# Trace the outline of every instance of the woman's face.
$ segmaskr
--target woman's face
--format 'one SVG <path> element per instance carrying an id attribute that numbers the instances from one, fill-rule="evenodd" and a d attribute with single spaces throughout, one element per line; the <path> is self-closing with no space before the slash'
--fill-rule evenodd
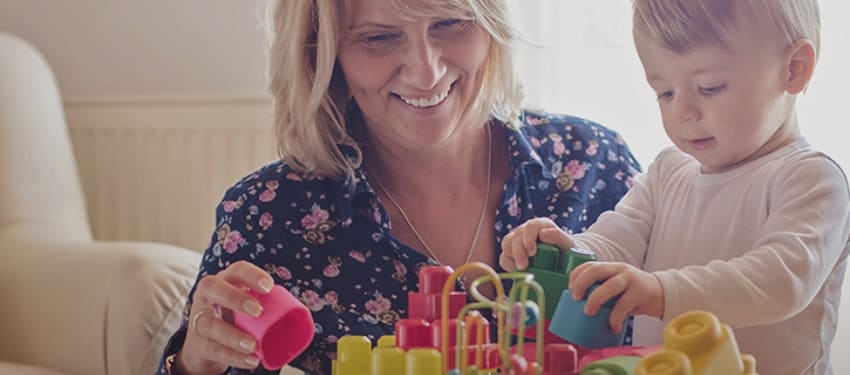
<path id="1" fill-rule="evenodd" d="M 467 124 L 461 124 L 466 111 L 472 107 L 480 88 L 490 46 L 491 37 L 471 20 L 448 17 L 443 18 L 401 19 L 388 13 L 380 0 L 353 0 L 349 23 L 342 28 L 338 60 L 352 94 L 363 113 L 369 132 L 380 141 L 398 143 L 402 148 L 423 150 L 437 147 L 447 142 L 456 131 Z"/>

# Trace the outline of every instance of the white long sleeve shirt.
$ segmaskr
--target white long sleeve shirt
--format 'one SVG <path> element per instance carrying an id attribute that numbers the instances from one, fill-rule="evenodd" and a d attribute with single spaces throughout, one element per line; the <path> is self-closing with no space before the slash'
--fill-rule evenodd
<path id="1" fill-rule="evenodd" d="M 578 246 L 594 250 L 601 260 L 626 262 L 651 272 L 661 281 L 665 302 L 663 317 L 667 321 L 686 311 L 701 309 L 710 311 L 732 327 L 741 351 L 755 356 L 759 374 L 830 374 L 829 349 L 836 330 L 840 291 L 847 263 L 850 228 L 850 193 L 845 175 L 834 161 L 811 148 L 805 140 L 800 139 L 769 154 L 724 173 L 702 174 L 696 160 L 674 148 L 664 150 L 613 211 L 603 214 L 587 232 L 574 237 Z M 662 343 L 663 321 L 643 316 L 635 318 L 635 345 L 654 345 Z"/>

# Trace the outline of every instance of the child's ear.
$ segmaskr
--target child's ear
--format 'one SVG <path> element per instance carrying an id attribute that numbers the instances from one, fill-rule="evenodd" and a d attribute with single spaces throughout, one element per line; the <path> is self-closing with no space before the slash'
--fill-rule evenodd
<path id="1" fill-rule="evenodd" d="M 812 76 L 816 60 L 816 53 L 812 44 L 809 40 L 802 39 L 798 41 L 789 47 L 786 83 L 786 91 L 793 95 L 798 94 L 804 90 Z"/>

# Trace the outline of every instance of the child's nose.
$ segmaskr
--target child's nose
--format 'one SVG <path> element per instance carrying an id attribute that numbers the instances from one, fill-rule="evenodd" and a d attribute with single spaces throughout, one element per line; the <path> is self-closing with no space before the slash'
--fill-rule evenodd
<path id="1" fill-rule="evenodd" d="M 701 116 L 701 111 L 697 105 L 692 101 L 685 97 L 679 97 L 674 100 L 673 106 L 673 110 L 676 117 L 682 121 L 687 122 L 692 122 L 700 120 Z"/>

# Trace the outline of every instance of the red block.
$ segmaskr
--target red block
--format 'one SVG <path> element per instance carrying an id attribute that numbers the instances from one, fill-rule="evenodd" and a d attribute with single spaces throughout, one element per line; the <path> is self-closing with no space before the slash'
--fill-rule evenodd
<path id="1" fill-rule="evenodd" d="M 441 311 L 441 302 L 443 286 L 448 279 L 452 271 L 450 267 L 440 266 L 427 266 L 422 269 L 419 274 L 419 292 L 409 292 L 408 299 L 408 317 L 414 319 L 423 319 L 429 321 L 440 319 Z M 449 295 L 449 318 L 456 318 L 460 310 L 466 303 L 466 294 L 463 292 L 452 291 Z"/>
<path id="2" fill-rule="evenodd" d="M 432 333 L 430 323 L 421 319 L 403 319 L 396 322 L 395 329 L 396 345 L 406 351 L 413 348 L 439 348 L 439 343 L 435 344 L 432 340 Z"/>

